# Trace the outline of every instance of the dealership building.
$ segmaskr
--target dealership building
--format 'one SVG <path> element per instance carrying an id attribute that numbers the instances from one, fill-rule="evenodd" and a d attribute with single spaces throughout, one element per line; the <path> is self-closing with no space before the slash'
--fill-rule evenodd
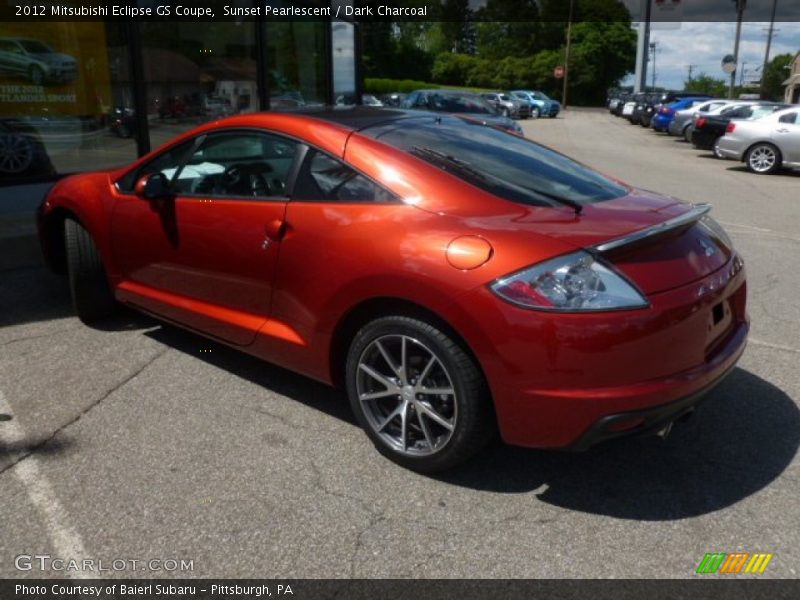
<path id="1" fill-rule="evenodd" d="M 23 264 L 36 256 L 33 211 L 53 182 L 66 174 L 122 166 L 202 122 L 234 114 L 268 110 L 289 110 L 334 103 L 339 98 L 359 97 L 358 47 L 354 23 L 343 21 L 275 21 L 246 19 L 221 21 L 5 21 L 0 36 L 0 269 Z"/>

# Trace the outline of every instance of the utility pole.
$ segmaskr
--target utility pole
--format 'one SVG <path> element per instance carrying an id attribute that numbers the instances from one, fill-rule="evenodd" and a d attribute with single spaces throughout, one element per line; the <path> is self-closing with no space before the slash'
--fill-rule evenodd
<path id="1" fill-rule="evenodd" d="M 776 15 L 777 4 L 777 0 L 773 0 L 770 23 L 768 34 L 764 61 L 761 76 L 761 85 L 760 94 L 762 99 L 765 99 L 766 93 L 766 78 L 772 41 L 774 33 L 774 27 Z"/>
<path id="2" fill-rule="evenodd" d="M 744 83 L 745 73 L 746 72 L 745 65 L 747 64 L 744 60 L 742 63 L 739 81 L 739 88 L 743 87 Z"/>
<path id="3" fill-rule="evenodd" d="M 653 42 L 649 44 L 650 49 L 652 52 L 652 85 L 651 87 L 653 91 L 655 91 L 656 83 L 656 60 L 657 48 L 658 42 Z"/>
<path id="4" fill-rule="evenodd" d="M 692 81 L 692 77 L 694 69 L 699 65 L 688 64 L 690 65 L 687 65 L 688 73 L 688 82 L 691 83 Z"/>
<path id="5" fill-rule="evenodd" d="M 564 71 L 562 95 L 562 107 L 565 111 L 567 108 L 567 100 L 570 56 L 571 48 L 571 34 L 572 22 L 574 14 L 574 0 L 570 0 L 566 42 Z"/>
<path id="6" fill-rule="evenodd" d="M 732 0 L 736 3 L 737 17 L 737 22 L 735 42 L 734 53 L 734 65 L 736 67 L 730 76 L 729 95 L 729 99 L 733 99 L 735 90 L 736 78 L 736 73 L 738 68 L 739 52 L 743 15 L 746 5 L 746 0 Z"/>
<path id="7" fill-rule="evenodd" d="M 638 45 L 637 48 L 637 57 L 641 62 L 637 65 L 638 73 L 637 71 L 636 91 L 646 91 L 647 85 L 647 73 L 649 41 L 650 35 L 652 4 L 651 0 L 642 0 L 644 11 L 644 21 L 640 24 Z"/>

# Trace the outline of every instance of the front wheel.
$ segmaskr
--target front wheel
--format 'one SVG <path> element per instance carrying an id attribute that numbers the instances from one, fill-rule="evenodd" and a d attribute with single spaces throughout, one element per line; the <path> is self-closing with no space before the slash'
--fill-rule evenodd
<path id="1" fill-rule="evenodd" d="M 115 313 L 117 305 L 110 288 L 103 264 L 96 246 L 87 230 L 75 220 L 67 219 L 64 225 L 68 278 L 74 307 L 79 319 L 85 323 L 90 324 Z"/>
<path id="2" fill-rule="evenodd" d="M 775 172 L 780 168 L 782 161 L 780 153 L 777 147 L 767 143 L 762 143 L 754 146 L 749 149 L 746 155 L 745 161 L 749 170 L 757 174 L 771 174 Z"/>
<path id="3" fill-rule="evenodd" d="M 540 118 L 540 109 L 537 107 L 533 107 L 531 110 L 531 118 L 536 119 Z"/>
<path id="4" fill-rule="evenodd" d="M 495 421 L 487 387 L 479 368 L 458 342 L 431 324 L 410 317 L 392 316 L 375 320 L 364 326 L 355 337 L 349 350 L 346 367 L 347 390 L 351 406 L 360 424 L 380 452 L 398 464 L 416 471 L 429 473 L 445 470 L 465 461 L 484 446 L 494 431 Z"/>

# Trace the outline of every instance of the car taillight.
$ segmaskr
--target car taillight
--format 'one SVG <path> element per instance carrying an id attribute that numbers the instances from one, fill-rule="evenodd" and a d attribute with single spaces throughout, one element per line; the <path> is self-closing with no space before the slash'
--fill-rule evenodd
<path id="1" fill-rule="evenodd" d="M 674 111 L 671 109 L 667 107 L 662 107 L 659 111 L 661 114 L 665 115 L 669 115 L 673 113 Z"/>
<path id="2" fill-rule="evenodd" d="M 704 127 L 707 122 L 707 119 L 703 117 L 699 117 L 701 118 L 698 118 L 695 124 L 695 128 L 700 128 Z"/>
<path id="3" fill-rule="evenodd" d="M 726 133 L 731 133 L 735 131 L 736 126 L 734 122 L 730 122 L 727 126 L 726 129 Z"/>

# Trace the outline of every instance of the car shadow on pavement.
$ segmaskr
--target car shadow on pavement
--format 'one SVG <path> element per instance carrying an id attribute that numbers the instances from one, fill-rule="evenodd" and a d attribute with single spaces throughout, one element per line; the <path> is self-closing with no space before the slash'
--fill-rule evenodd
<path id="1" fill-rule="evenodd" d="M 0 327 L 70 317 L 74 316 L 67 279 L 56 275 L 42 267 L 33 267 L 0 272 Z"/>
<path id="2" fill-rule="evenodd" d="M 535 490 L 540 501 L 567 509 L 628 519 L 647 520 L 674 520 L 710 513 L 741 501 L 770 484 L 791 464 L 800 444 L 800 412 L 794 401 L 778 388 L 748 371 L 738 368 L 699 406 L 690 422 L 677 424 L 666 441 L 656 437 L 619 439 L 580 454 L 514 448 L 498 444 L 459 469 L 440 477 L 441 481 L 469 488 L 504 493 L 527 493 Z"/>
<path id="3" fill-rule="evenodd" d="M 771 177 L 800 177 L 800 170 L 795 170 L 784 168 L 770 174 Z M 738 165 L 736 166 L 728 167 L 727 170 L 729 171 L 750 173 L 749 169 L 743 165 Z"/>
<path id="4" fill-rule="evenodd" d="M 160 327 L 143 332 L 149 337 L 171 348 L 187 354 L 245 380 L 345 422 L 357 426 L 344 393 L 332 387 L 254 357 L 175 326 L 165 324 Z M 209 351 L 198 354 L 198 345 Z"/>

